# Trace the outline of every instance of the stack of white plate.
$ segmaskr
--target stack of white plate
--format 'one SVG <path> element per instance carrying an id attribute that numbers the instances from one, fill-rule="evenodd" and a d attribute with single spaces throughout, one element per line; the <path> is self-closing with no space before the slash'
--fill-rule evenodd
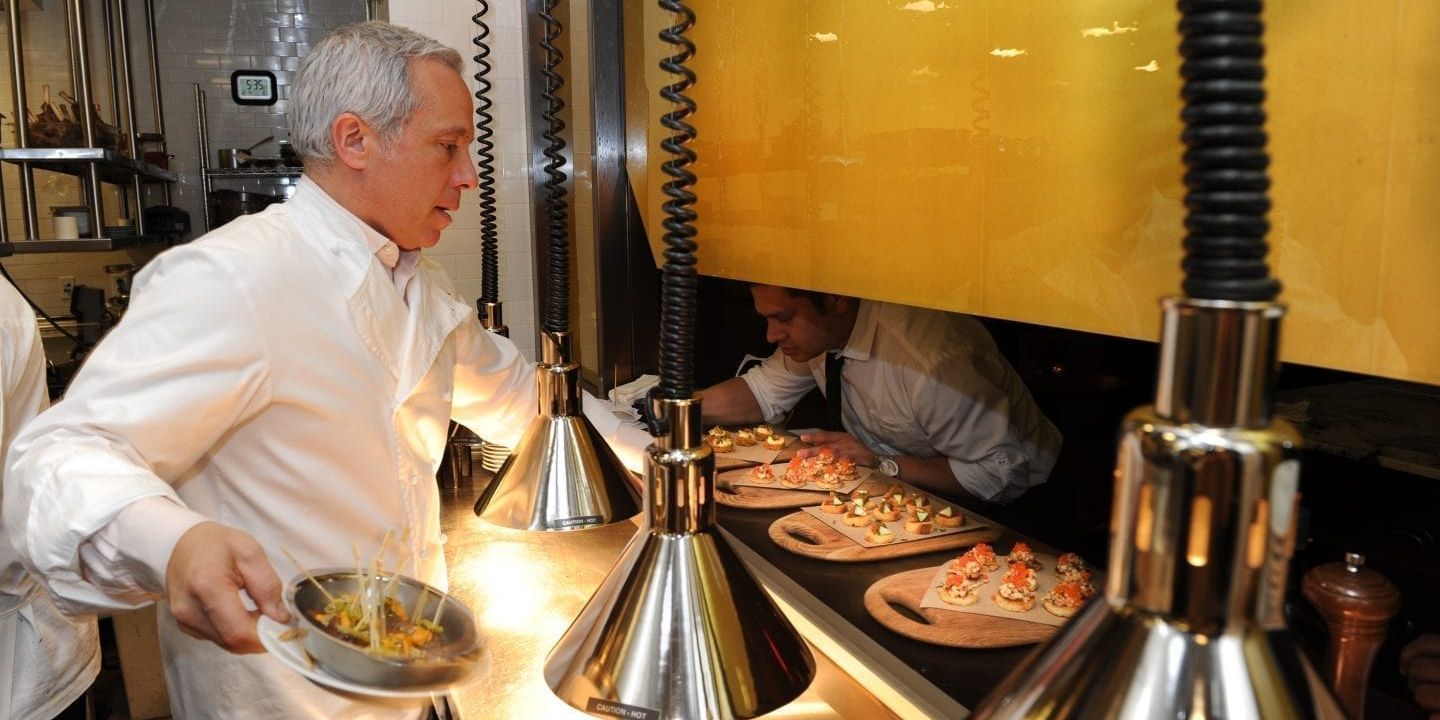
<path id="1" fill-rule="evenodd" d="M 499 469 L 512 453 L 512 448 L 496 443 L 488 441 L 482 441 L 480 449 L 481 457 L 481 466 L 486 470 L 493 473 L 498 471 Z"/>

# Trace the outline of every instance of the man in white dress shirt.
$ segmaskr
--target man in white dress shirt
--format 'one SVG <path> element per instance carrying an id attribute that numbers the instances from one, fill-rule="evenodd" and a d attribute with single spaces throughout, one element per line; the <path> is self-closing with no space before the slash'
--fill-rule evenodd
<path id="1" fill-rule="evenodd" d="M 68 617 L 60 612 L 47 594 L 26 571 L 9 541 L 0 533 L 0 720 L 49 720 L 81 697 L 97 675 L 101 661 L 95 616 Z M 33 312 L 18 291 L 7 281 L 0 278 L 0 458 L 22 428 L 49 405 L 44 356 Z M 6 500 L 0 492 L 0 506 Z"/>
<path id="2" fill-rule="evenodd" d="M 979 322 L 969 316 L 767 285 L 751 287 L 756 311 L 767 320 L 767 340 L 779 346 L 775 353 L 749 372 L 703 391 L 705 421 L 726 424 L 753 423 L 788 412 L 811 388 L 820 387 L 832 409 L 838 411 L 834 428 L 801 437 L 815 447 L 799 452 L 802 457 L 829 447 L 835 454 L 930 491 L 953 493 L 957 490 L 984 500 L 1008 503 L 1047 479 L 1061 445 L 1060 434 L 1036 406 L 1027 389 Z"/>
<path id="3" fill-rule="evenodd" d="M 286 553 L 308 568 L 353 566 L 352 544 L 386 566 L 445 588 L 446 571 L 435 477 L 452 417 L 498 443 L 513 444 L 538 409 L 533 370 L 509 340 L 487 333 L 439 267 L 420 253 L 435 244 L 477 178 L 471 156 L 474 112 L 458 53 L 412 31 L 382 23 L 362 23 L 330 33 L 304 59 L 294 79 L 289 114 L 292 142 L 307 170 L 293 198 L 160 255 L 139 274 L 127 316 L 91 354 L 62 402 L 38 418 L 14 443 L 5 480 L 5 522 L 20 555 L 63 603 L 76 607 L 133 607 L 162 598 L 158 619 L 173 714 L 178 718 L 418 718 L 429 701 L 385 701 L 332 692 L 311 683 L 262 651 L 256 617 L 286 622 L 281 578 L 299 574 Z M 599 431 L 616 434 L 616 418 L 591 415 Z"/>

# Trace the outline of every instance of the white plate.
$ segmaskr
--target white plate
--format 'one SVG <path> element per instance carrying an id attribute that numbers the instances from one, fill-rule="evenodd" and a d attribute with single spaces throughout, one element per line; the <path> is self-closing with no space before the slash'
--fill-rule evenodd
<path id="1" fill-rule="evenodd" d="M 336 677 L 319 666 L 309 663 L 300 640 L 281 640 L 279 636 L 291 628 L 262 615 L 259 619 L 257 629 L 260 641 L 267 651 L 285 666 L 313 682 L 329 688 L 358 695 L 382 698 L 427 698 L 446 695 L 449 686 L 435 688 L 411 689 L 382 688 L 360 684 Z"/>

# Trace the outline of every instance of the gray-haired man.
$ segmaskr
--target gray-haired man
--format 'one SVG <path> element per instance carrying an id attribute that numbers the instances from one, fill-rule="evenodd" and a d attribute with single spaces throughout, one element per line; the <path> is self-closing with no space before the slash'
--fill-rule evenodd
<path id="1" fill-rule="evenodd" d="M 340 28 L 316 45 L 295 76 L 290 114 L 293 144 L 306 162 L 306 176 L 291 202 L 239 220 L 154 260 L 140 275 L 125 321 L 97 348 L 63 400 L 16 441 L 6 476 L 6 523 L 19 552 L 61 601 L 78 607 L 132 607 L 161 597 L 161 633 L 174 715 L 187 718 L 415 718 L 425 709 L 417 702 L 386 705 L 319 689 L 258 650 L 256 616 L 286 621 L 277 566 L 293 575 L 286 551 L 306 567 L 353 566 L 353 542 L 367 559 L 377 555 L 388 532 L 383 564 L 437 585 L 446 584 L 435 474 L 452 417 L 499 442 L 513 442 L 537 409 L 532 372 L 510 341 L 486 334 L 437 265 L 422 258 L 419 250 L 434 245 L 476 177 L 470 157 L 472 106 L 457 52 L 412 32 L 378 22 Z"/>

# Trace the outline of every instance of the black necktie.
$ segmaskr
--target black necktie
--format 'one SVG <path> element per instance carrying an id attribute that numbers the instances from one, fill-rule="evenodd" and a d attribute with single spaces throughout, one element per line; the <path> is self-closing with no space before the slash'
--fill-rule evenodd
<path id="1" fill-rule="evenodd" d="M 838 353 L 827 353 L 825 361 L 826 383 L 827 421 L 826 430 L 837 431 L 843 431 L 841 375 L 844 357 Z"/>

